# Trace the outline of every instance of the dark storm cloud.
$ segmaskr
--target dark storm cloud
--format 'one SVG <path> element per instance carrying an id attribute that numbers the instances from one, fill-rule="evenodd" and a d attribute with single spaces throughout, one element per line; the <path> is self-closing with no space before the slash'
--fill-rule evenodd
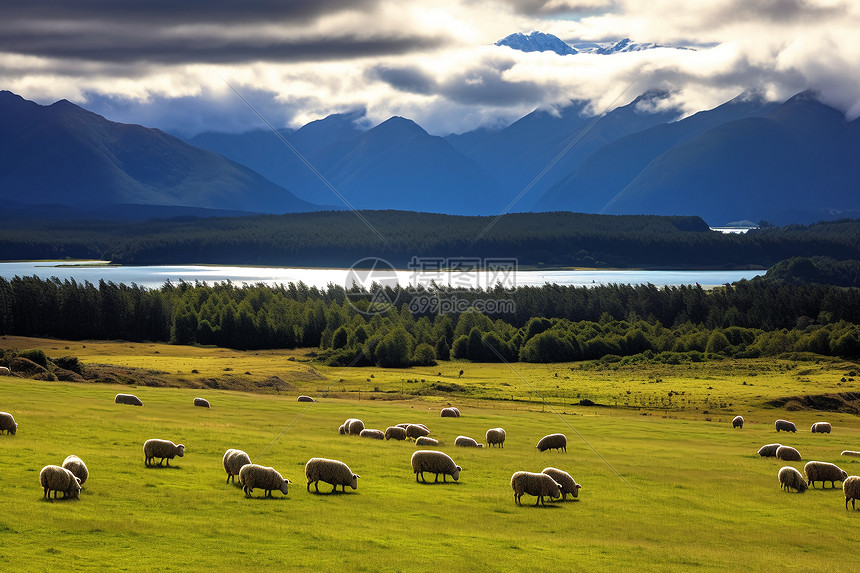
<path id="1" fill-rule="evenodd" d="M 292 62 L 349 59 L 367 56 L 397 55 L 435 47 L 445 43 L 440 37 L 360 30 L 343 30 L 324 36 L 298 35 L 286 29 L 295 30 L 295 25 L 310 24 L 317 18 L 346 10 L 355 11 L 373 10 L 379 0 L 329 0 L 295 1 L 255 0 L 239 2 L 193 0 L 189 1 L 161 0 L 142 2 L 87 0 L 68 2 L 48 2 L 44 0 L 13 0 L 0 7 L 0 51 L 34 56 L 111 63 L 234 63 L 246 61 Z M 277 25 L 284 25 L 284 33 L 279 35 Z M 263 26 L 267 33 L 257 32 Z"/>
<path id="2" fill-rule="evenodd" d="M 531 81 L 508 82 L 502 78 L 502 74 L 512 63 L 485 62 L 479 65 L 451 76 L 442 81 L 438 81 L 420 69 L 409 67 L 376 66 L 367 74 L 370 78 L 382 81 L 399 91 L 424 95 L 438 95 L 449 101 L 464 105 L 511 106 L 530 102 L 541 101 L 546 97 L 547 87 Z"/>
<path id="3" fill-rule="evenodd" d="M 715 11 L 715 20 L 710 20 L 711 25 L 716 23 L 736 21 L 755 20 L 774 23 L 801 22 L 805 20 L 814 22 L 823 17 L 831 17 L 840 15 L 845 11 L 843 7 L 829 7 L 815 6 L 804 0 L 737 0 L 718 7 Z"/>
<path id="4" fill-rule="evenodd" d="M 278 20 L 298 22 L 311 20 L 321 16 L 345 10 L 360 11 L 371 9 L 378 4 L 379 0 L 150 0 L 142 1 L 110 0 L 4 0 L 0 13 L 5 22 L 15 21 L 22 22 L 45 20 L 56 20 L 86 22 L 132 22 L 144 25 L 221 24 L 269 23 Z"/>
<path id="5" fill-rule="evenodd" d="M 76 59 L 109 63 L 149 63 L 172 64 L 197 63 L 235 63 L 249 61 L 287 62 L 337 60 L 407 53 L 439 46 L 444 42 L 437 38 L 411 37 L 359 37 L 346 35 L 341 37 L 311 38 L 306 40 L 202 37 L 189 38 L 153 35 L 134 37 L 130 35 L 88 32 L 45 35 L 22 33 L 0 27 L 0 52 L 5 52 L 64 59 Z"/>

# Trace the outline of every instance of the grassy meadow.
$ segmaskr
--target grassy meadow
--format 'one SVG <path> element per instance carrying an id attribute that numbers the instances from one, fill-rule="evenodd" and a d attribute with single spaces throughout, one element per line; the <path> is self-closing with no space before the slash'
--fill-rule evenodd
<path id="1" fill-rule="evenodd" d="M 3 347 L 43 348 L 49 356 L 76 355 L 85 363 L 158 370 L 174 387 L 52 382 L 0 378 L 0 410 L 12 412 L 19 424 L 17 436 L 0 436 L 0 549 L 0 565 L 7 570 L 219 570 L 259 568 L 374 571 L 491 570 L 720 570 L 740 566 L 753 570 L 855 570 L 860 512 L 845 511 L 841 488 L 812 489 L 803 495 L 781 492 L 775 475 L 784 462 L 754 455 L 759 446 L 776 441 L 796 447 L 805 458 L 836 462 L 854 476 L 860 473 L 860 461 L 839 456 L 843 449 L 860 450 L 860 419 L 853 415 L 768 408 L 765 401 L 782 396 L 854 390 L 854 383 L 840 380 L 854 365 L 840 362 L 730 361 L 671 367 L 608 368 L 580 365 L 491 365 L 452 362 L 421 370 L 331 369 L 308 361 L 303 352 L 244 353 L 232 350 L 121 343 L 71 342 L 9 338 Z M 425 423 L 463 470 L 458 483 L 417 484 L 408 461 L 416 446 L 408 442 L 384 442 L 337 434 L 337 428 L 347 417 L 358 417 L 373 429 L 404 422 Z M 247 451 L 254 462 L 272 466 L 294 482 L 287 496 L 246 499 L 240 487 L 226 484 L 220 457 L 231 446 Z M 538 471 L 549 465 L 569 471 L 583 487 L 578 500 L 533 507 L 535 497 L 523 496 L 524 507 L 515 506 L 509 481 L 514 470 Z M 91 473 L 79 500 L 44 501 L 37 473 L 46 464 L 59 464 L 72 452 L 85 460 Z M 360 475 L 358 489 L 332 495 L 306 492 L 302 464 L 313 456 L 339 458 Z M 142 443 L 153 436 L 186 444 L 186 457 L 173 459 L 170 468 L 144 468 Z M 287 389 L 244 392 L 207 387 L 210 377 L 225 387 L 228 375 L 250 382 L 276 375 L 291 385 Z M 485 430 L 496 425 L 507 429 L 505 449 L 454 449 L 453 439 L 461 433 L 482 441 Z M 568 435 L 568 453 L 539 452 L 533 447 L 541 436 L 555 431 Z M 612 406 L 612 396 L 633 401 L 629 408 L 572 407 L 578 395 Z M 144 401 L 144 408 L 113 404 L 116 392 L 133 392 Z M 798 434 L 776 434 L 771 423 L 782 416 L 798 423 Z M 833 435 L 812 435 L 807 428 L 821 418 L 833 422 Z M 462 418 L 439 418 L 439 408 L 451 402 L 462 410 Z M 740 412 L 749 420 L 744 430 L 732 430 L 729 419 Z M 298 393 L 325 395 L 315 404 L 294 402 Z M 433 391 L 432 383 L 458 384 L 447 396 Z M 212 409 L 192 407 L 195 395 L 209 399 Z M 676 391 L 672 406 L 655 401 Z"/>

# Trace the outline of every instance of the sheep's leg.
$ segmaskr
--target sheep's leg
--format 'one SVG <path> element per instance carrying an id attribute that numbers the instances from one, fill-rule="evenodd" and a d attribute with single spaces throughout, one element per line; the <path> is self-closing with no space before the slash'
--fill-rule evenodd
<path id="1" fill-rule="evenodd" d="M 169 467 L 169 462 L 170 458 L 165 458 L 166 462 L 166 466 Z"/>
<path id="2" fill-rule="evenodd" d="M 334 484 L 331 493 L 335 493 L 337 490 L 337 484 Z"/>
<path id="3" fill-rule="evenodd" d="M 227 475 L 227 479 L 226 483 L 229 484 L 230 482 L 231 476 L 232 475 L 228 473 Z"/>
<path id="4" fill-rule="evenodd" d="M 44 496 L 42 497 L 48 497 L 49 499 L 49 489 L 50 488 L 46 487 L 44 489 Z M 846 499 L 846 510 L 847 508 L 847 497 Z"/>
<path id="5" fill-rule="evenodd" d="M 538 506 L 543 500 L 542 496 L 538 496 L 538 497 L 536 501 L 535 506 Z"/>

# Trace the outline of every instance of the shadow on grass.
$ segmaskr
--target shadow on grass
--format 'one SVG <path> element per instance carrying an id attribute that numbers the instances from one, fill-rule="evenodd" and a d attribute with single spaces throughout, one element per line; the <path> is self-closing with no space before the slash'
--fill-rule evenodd
<path id="1" fill-rule="evenodd" d="M 331 490 L 323 489 L 318 491 L 313 488 L 305 490 L 312 495 L 328 496 L 331 495 L 341 495 L 357 493 L 357 490 L 352 490 L 351 488 L 348 490 L 341 490 L 339 489 L 335 490 Z"/>
<path id="2" fill-rule="evenodd" d="M 269 497 L 262 495 L 256 496 L 252 494 L 250 497 L 244 495 L 245 499 L 264 501 L 262 500 L 277 501 L 284 501 L 289 499 L 288 495 L 281 495 L 277 496 L 273 495 Z"/>
<path id="3" fill-rule="evenodd" d="M 551 502 L 553 503 L 548 503 L 544 505 L 537 505 L 533 503 L 524 503 L 517 507 L 537 509 L 560 509 L 561 505 L 555 505 L 559 502 Z"/>
<path id="4" fill-rule="evenodd" d="M 156 470 L 174 470 L 181 469 L 181 466 L 171 465 L 173 466 L 160 465 L 157 464 L 153 465 L 145 465 L 145 469 Z"/>
<path id="5" fill-rule="evenodd" d="M 440 485 L 438 486 L 447 485 L 451 485 L 458 486 L 462 485 L 462 482 L 456 481 L 440 481 L 436 482 L 432 481 L 419 481 L 415 482 L 420 485 L 429 486 Z"/>

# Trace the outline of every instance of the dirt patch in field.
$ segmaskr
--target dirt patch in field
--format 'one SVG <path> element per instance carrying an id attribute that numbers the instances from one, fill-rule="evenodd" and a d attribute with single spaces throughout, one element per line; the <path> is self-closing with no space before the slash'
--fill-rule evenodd
<path id="1" fill-rule="evenodd" d="M 856 415 L 860 414 L 860 392 L 846 392 L 840 393 L 784 397 L 768 401 L 766 405 L 793 411 L 816 410 L 823 411 L 848 413 Z"/>

